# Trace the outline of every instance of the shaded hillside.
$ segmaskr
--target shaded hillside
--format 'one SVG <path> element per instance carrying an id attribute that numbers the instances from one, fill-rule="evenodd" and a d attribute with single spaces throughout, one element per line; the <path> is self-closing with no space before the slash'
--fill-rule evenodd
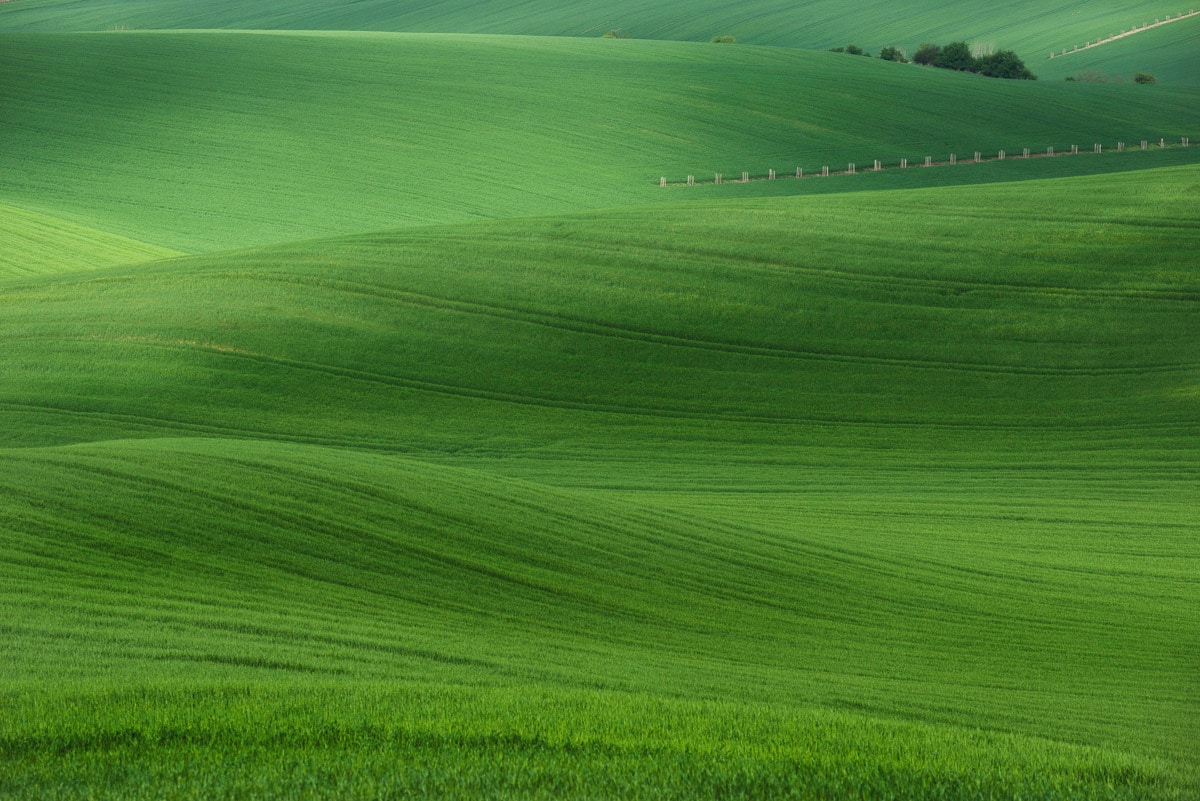
<path id="1" fill-rule="evenodd" d="M 995 80 L 833 54 L 671 43 L 374 34 L 264 35 L 233 33 L 4 35 L 0 70 L 38 78 L 0 84 L 3 105 L 0 202 L 69 219 L 92 228 L 178 250 L 195 251 L 437 222 L 537 214 L 676 199 L 657 188 L 658 178 L 834 164 L 1023 148 L 1186 135 L 1200 129 L 1200 103 L 1194 90 L 1143 92 L 1132 86 L 1080 93 L 1069 86 Z"/>

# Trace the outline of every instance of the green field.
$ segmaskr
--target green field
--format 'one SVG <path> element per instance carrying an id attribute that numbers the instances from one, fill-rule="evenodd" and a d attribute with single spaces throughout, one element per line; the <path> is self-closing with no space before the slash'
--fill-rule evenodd
<path id="1" fill-rule="evenodd" d="M 828 44 L 981 40 L 1040 53 L 1162 12 L 1130 3 L 900 4 L 547 3 L 107 0 L 13 0 L 0 10 L 0 416 L 0 799 L 676 799 L 1190 801 L 1200 795 L 1200 94 L 1191 20 L 1054 62 L 1026 55 L 1041 81 L 1006 81 L 826 52 Z M 1063 81 L 1080 69 L 1157 72 L 1160 86 Z M 924 161 L 1072 147 L 1080 154 L 901 169 Z M 796 180 L 792 173 L 877 160 L 885 170 Z M 616 26 L 637 39 L 599 39 Z"/>

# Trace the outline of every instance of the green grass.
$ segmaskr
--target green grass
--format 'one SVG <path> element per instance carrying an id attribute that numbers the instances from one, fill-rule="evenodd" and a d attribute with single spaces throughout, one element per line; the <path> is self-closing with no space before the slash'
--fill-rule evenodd
<path id="1" fill-rule="evenodd" d="M 688 43 L 380 34 L 262 35 L 238 33 L 3 35 L 0 72 L 38 78 L 0 83 L 2 202 L 163 247 L 192 252 L 431 223 L 539 214 L 682 199 L 658 190 L 658 178 L 781 169 L 1008 149 L 1195 135 L 1200 128 L 1199 90 L 1124 86 L 1086 87 L 996 80 L 829 54 L 754 47 L 720 48 Z"/>
<path id="2" fill-rule="evenodd" d="M 881 799 L 898 797 L 1116 799 L 1184 797 L 1183 776 L 1161 761 L 1028 738 L 872 720 L 858 715 L 586 690 L 455 688 L 399 683 L 342 689 L 301 681 L 289 687 L 232 686 L 82 693 L 51 703 L 38 696 L 16 696 L 0 729 L 0 742 L 24 759 L 0 781 L 10 797 L 40 796 L 52 787 L 57 797 L 130 798 L 192 797 L 265 797 L 287 792 L 292 798 L 708 798 Z M 197 787 L 196 776 L 212 775 L 216 763 L 222 779 Z"/>
<path id="3" fill-rule="evenodd" d="M 1058 80 L 1086 71 L 1100 72 L 1114 80 L 1118 78 L 1131 82 L 1135 72 L 1151 72 L 1165 85 L 1200 85 L 1200 17 L 1192 17 L 1078 53 L 1051 60 L 1035 62 L 1032 66 L 1043 79 Z M 1062 47 L 1069 47 L 1071 43 L 1064 41 Z"/>
<path id="4" fill-rule="evenodd" d="M 809 0 L 799 3 L 759 0 L 732 4 L 710 0 L 655 3 L 540 0 L 523 3 L 482 3 L 477 0 L 451 0 L 434 4 L 391 0 L 275 0 L 253 3 L 222 0 L 200 4 L 186 0 L 91 0 L 86 5 L 66 0 L 24 0 L 0 5 L 0 30 L 102 30 L 122 26 L 137 29 L 196 28 L 366 30 L 540 35 L 596 37 L 618 27 L 637 38 L 707 41 L 715 35 L 734 35 L 739 42 L 819 49 L 853 42 L 876 51 L 883 45 L 901 45 L 913 50 L 922 41 L 981 40 L 1018 50 L 1028 58 L 1077 42 L 1096 39 L 1163 14 L 1187 12 L 1187 4 L 1159 1 L 1148 4 L 1126 0 L 987 3 L 980 0 L 956 3 L 950 12 L 944 4 L 920 0 L 892 3 L 871 0 L 848 6 L 835 0 Z"/>
<path id="5" fill-rule="evenodd" d="M 0 544 L 1 794 L 14 797 L 448 797 L 1189 798 L 1197 780 L 1198 459 L 1200 167 L 1004 184 L 785 198 L 720 198 L 716 186 L 689 204 L 425 228 L 0 283 Z"/>

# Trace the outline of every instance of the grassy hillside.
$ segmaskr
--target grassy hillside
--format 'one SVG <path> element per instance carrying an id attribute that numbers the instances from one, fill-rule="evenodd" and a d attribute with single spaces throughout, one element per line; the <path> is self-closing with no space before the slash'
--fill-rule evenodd
<path id="1" fill-rule="evenodd" d="M 1129 82 L 1136 71 L 1152 72 L 1161 83 L 1169 85 L 1200 85 L 1200 17 L 1192 17 L 1165 26 L 1119 40 L 1082 52 L 1043 62 L 1036 62 L 1034 67 L 1041 78 L 1058 80 L 1085 71 L 1097 71 L 1115 79 L 1119 77 Z"/>
<path id="2" fill-rule="evenodd" d="M 833 164 L 1028 147 L 1191 135 L 1200 129 L 1200 90 L 1115 86 L 1087 92 L 1065 85 L 993 80 L 827 53 L 673 43 L 379 34 L 265 35 L 230 33 L 3 35 L 0 70 L 19 79 L 0 83 L 2 202 L 167 248 L 192 252 L 418 224 L 549 213 L 674 199 L 655 186 L 659 177 Z"/>
<path id="3" fill-rule="evenodd" d="M 618 28 L 637 38 L 706 41 L 716 35 L 735 35 L 741 42 L 821 49 L 853 41 L 875 50 L 884 45 L 901 45 L 913 49 L 922 41 L 977 40 L 995 42 L 1029 55 L 1098 38 L 1164 14 L 1189 10 L 1178 2 L 1141 3 L 1125 0 L 987 3 L 979 0 L 955 3 L 952 12 L 943 4 L 920 0 L 857 2 L 852 8 L 835 0 L 808 0 L 786 3 L 775 0 L 754 0 L 732 4 L 710 0 L 599 3 L 594 0 L 537 0 L 521 3 L 482 3 L 477 0 L 451 0 L 434 4 L 407 0 L 263 0 L 253 3 L 222 0 L 200 4 L 186 0 L 91 0 L 86 5 L 68 0 L 24 0 L 0 5 L 0 30 L 74 30 L 198 28 L 368 30 L 576 36 L 593 37 Z"/>
<path id="4" fill-rule="evenodd" d="M 1 284 L 0 525 L 4 630 L 0 792 L 17 797 L 78 797 L 95 787 L 120 797 L 345 794 L 727 797 L 731 796 L 1186 799 L 1196 778 L 1198 500 L 1199 286 L 1194 268 L 1200 167 L 977 187 L 711 202 L 375 234 Z"/>

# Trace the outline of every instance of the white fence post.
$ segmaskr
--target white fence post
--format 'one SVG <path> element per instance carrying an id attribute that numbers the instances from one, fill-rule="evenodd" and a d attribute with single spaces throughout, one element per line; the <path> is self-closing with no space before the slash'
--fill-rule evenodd
<path id="1" fill-rule="evenodd" d="M 1047 155 L 1049 156 L 1053 156 L 1054 154 L 1054 150 L 1053 146 L 1047 148 Z"/>
<path id="2" fill-rule="evenodd" d="M 1148 146 L 1148 142 L 1146 140 L 1142 140 L 1140 144 L 1141 144 L 1141 150 L 1147 150 Z"/>
<path id="3" fill-rule="evenodd" d="M 1023 151 L 1023 158 L 1029 158 L 1030 156 L 1030 149 L 1028 148 L 1024 148 Z"/>
<path id="4" fill-rule="evenodd" d="M 908 162 L 907 158 L 905 158 L 901 160 L 901 168 L 906 169 L 908 166 Z"/>
<path id="5" fill-rule="evenodd" d="M 849 163 L 848 166 L 848 171 L 847 169 L 848 174 L 856 174 L 856 169 L 854 163 Z"/>
<path id="6" fill-rule="evenodd" d="M 953 165 L 957 163 L 956 158 L 956 154 L 951 153 L 949 158 L 949 162 L 952 166 Z"/>
<path id="7" fill-rule="evenodd" d="M 829 175 L 829 167 L 827 166 L 823 166 L 822 169 L 822 176 L 824 177 L 828 177 Z"/>
<path id="8" fill-rule="evenodd" d="M 977 152 L 974 153 L 974 162 L 978 163 L 981 162 L 981 153 L 977 151 Z"/>
<path id="9" fill-rule="evenodd" d="M 770 169 L 769 172 L 769 180 L 775 180 L 776 178 L 776 173 L 774 169 Z"/>
<path id="10" fill-rule="evenodd" d="M 748 172 L 743 171 L 742 176 L 742 182 L 745 183 L 749 181 L 749 177 Z"/>
<path id="11" fill-rule="evenodd" d="M 690 186 L 694 186 L 695 184 L 695 179 L 694 175 L 689 175 L 687 178 L 687 185 Z"/>
<path id="12" fill-rule="evenodd" d="M 928 167 L 932 166 L 932 159 L 930 156 L 926 156 L 925 159 L 925 164 L 924 166 Z"/>
<path id="13" fill-rule="evenodd" d="M 1094 145 L 1094 152 L 1098 154 L 1103 152 L 1102 151 L 1102 144 L 1098 143 Z"/>
<path id="14" fill-rule="evenodd" d="M 796 173 L 796 178 L 801 179 L 799 178 L 803 178 L 803 172 L 802 168 L 798 167 L 797 166 Z"/>
<path id="15" fill-rule="evenodd" d="M 1072 145 L 1072 154 L 1078 154 L 1078 146 L 1076 145 Z"/>
<path id="16" fill-rule="evenodd" d="M 717 184 L 720 184 L 722 179 L 722 175 L 720 173 L 716 173 L 715 176 L 715 181 L 713 181 Z"/>
<path id="17" fill-rule="evenodd" d="M 1118 142 L 1117 148 L 1118 152 L 1123 152 L 1125 149 L 1125 143 L 1121 142 Z"/>
<path id="18" fill-rule="evenodd" d="M 667 183 L 667 181 L 665 177 L 661 177 L 660 180 L 660 187 L 666 187 Z"/>
<path id="19" fill-rule="evenodd" d="M 879 160 L 875 160 L 874 163 L 874 171 L 880 171 L 881 169 L 881 163 Z"/>
<path id="20" fill-rule="evenodd" d="M 1002 160 L 1001 161 L 1005 160 L 1006 154 L 1004 150 L 1000 150 L 998 153 L 998 160 Z"/>

